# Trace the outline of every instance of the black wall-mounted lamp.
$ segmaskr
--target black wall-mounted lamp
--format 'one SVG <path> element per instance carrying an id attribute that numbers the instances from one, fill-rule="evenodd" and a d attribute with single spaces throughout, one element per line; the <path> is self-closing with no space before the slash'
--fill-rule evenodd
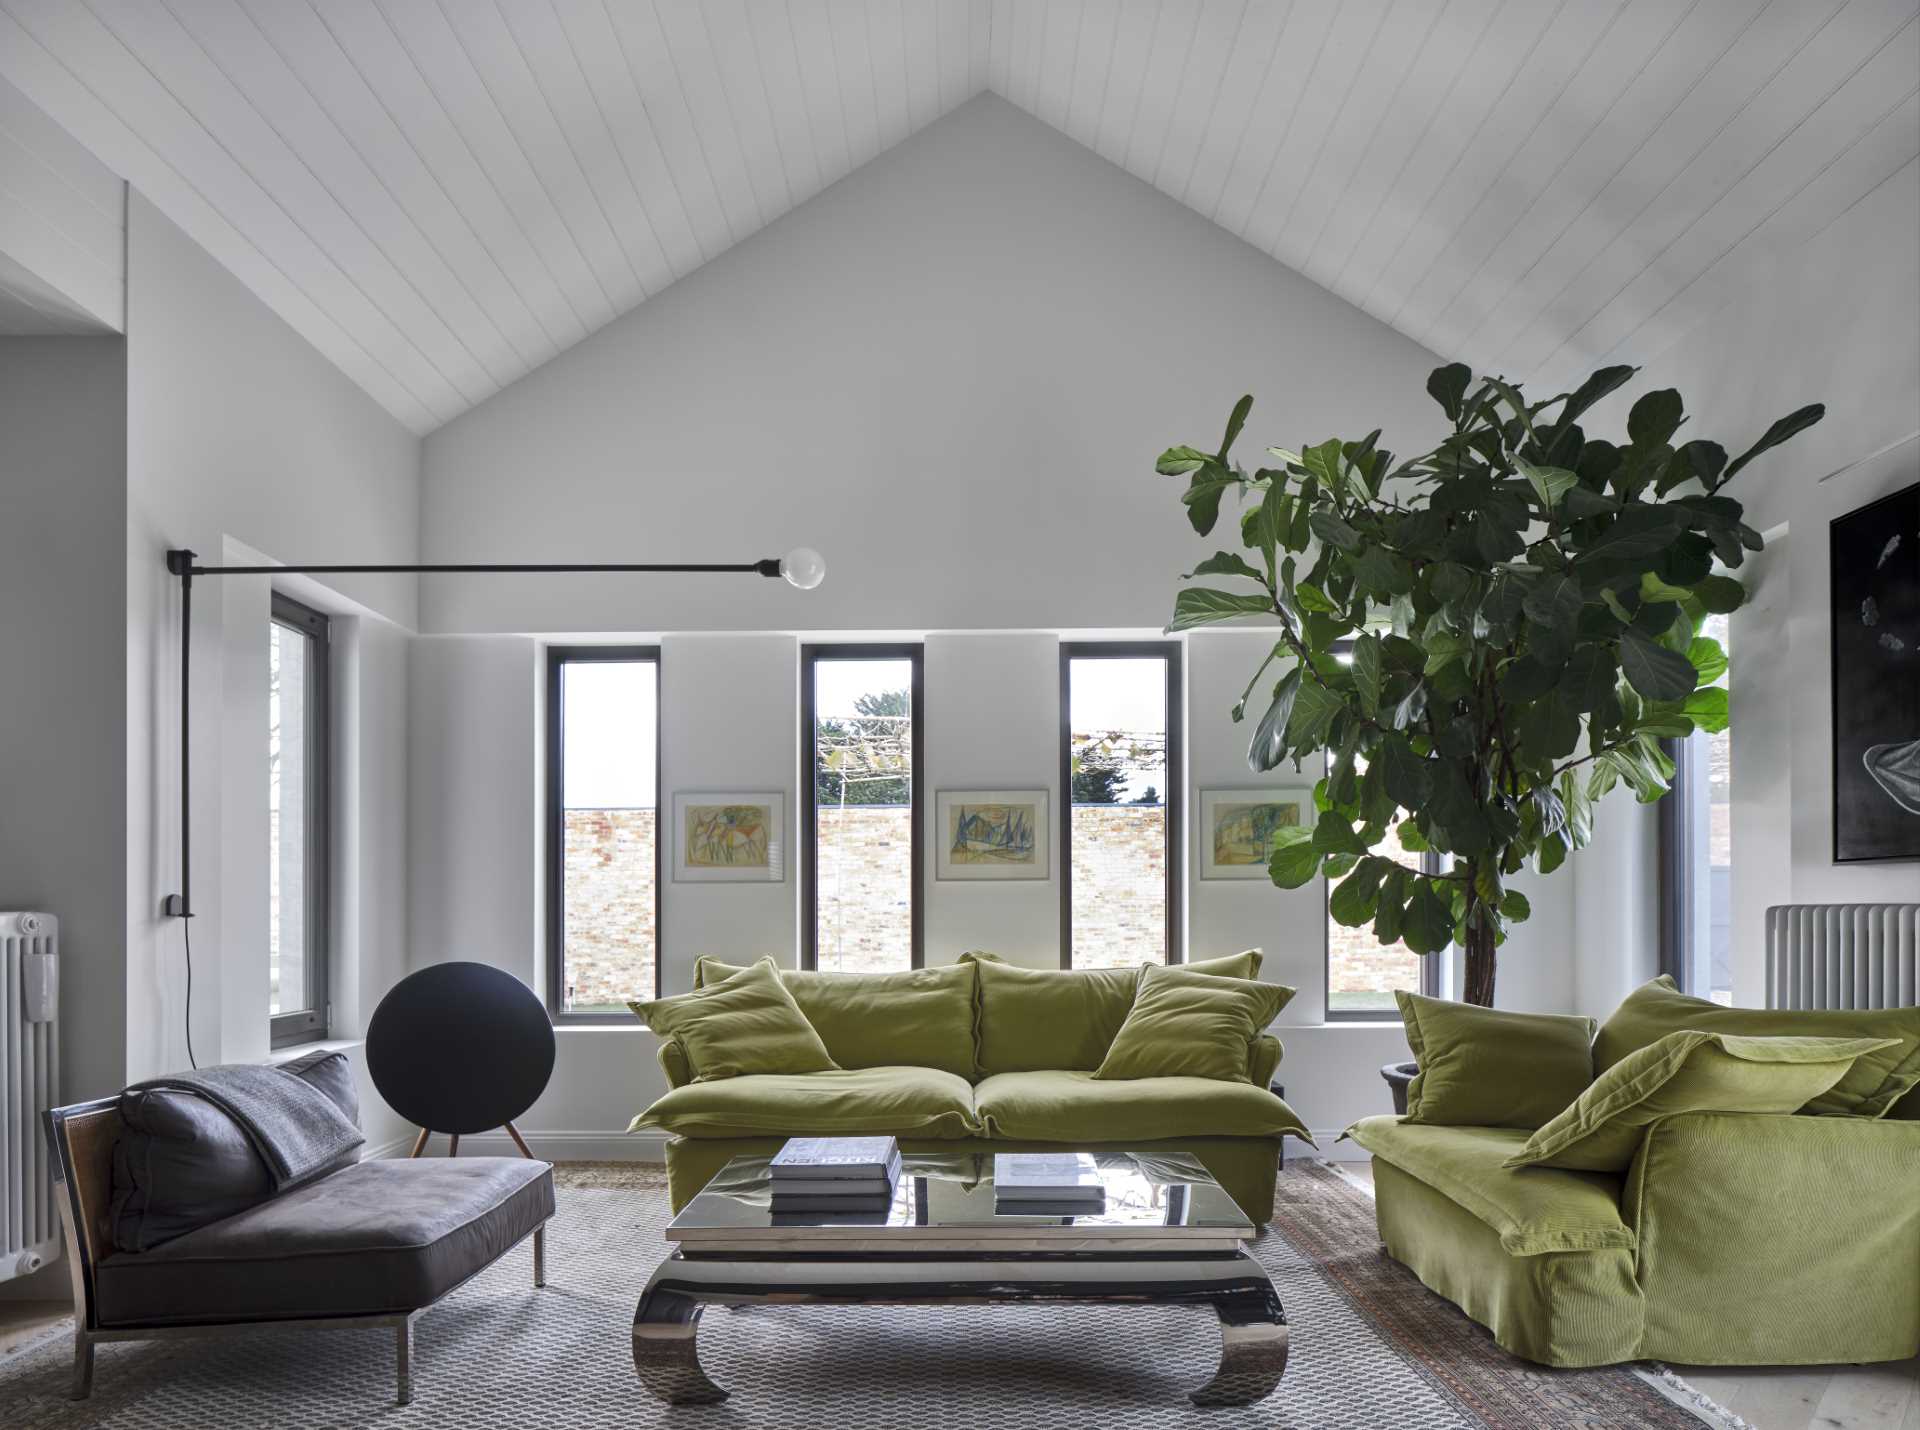
<path id="1" fill-rule="evenodd" d="M 193 916 L 190 894 L 190 675 L 192 583 L 196 577 L 359 574 L 750 574 L 782 579 L 800 590 L 812 590 L 825 579 L 825 561 L 817 551 L 802 547 L 788 552 L 784 557 L 729 564 L 670 563 L 666 564 L 325 564 L 210 567 L 198 564 L 193 550 L 173 549 L 166 553 L 167 571 L 180 578 L 182 595 L 180 663 L 180 892 L 166 896 L 161 909 L 166 916 L 189 918 Z"/>

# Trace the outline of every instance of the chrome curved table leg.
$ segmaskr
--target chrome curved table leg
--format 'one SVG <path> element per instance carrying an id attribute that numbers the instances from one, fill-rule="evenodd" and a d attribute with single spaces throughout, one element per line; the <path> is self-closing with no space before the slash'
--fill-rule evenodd
<path id="1" fill-rule="evenodd" d="M 1190 1394 L 1191 1401 L 1199 1407 L 1243 1406 L 1255 1403 L 1274 1393 L 1284 1375 L 1288 1358 L 1289 1331 L 1276 1294 L 1270 1284 L 1262 1288 L 1254 1288 L 1214 1301 L 1222 1336 L 1221 1359 L 1213 1378 Z"/>
<path id="2" fill-rule="evenodd" d="M 660 1400 L 673 1405 L 713 1404 L 725 1400 L 729 1393 L 706 1376 L 697 1356 L 696 1339 L 701 1303 L 679 1292 L 650 1285 L 638 1302 L 632 1330 L 632 1352 L 636 1371 L 645 1388 Z"/>

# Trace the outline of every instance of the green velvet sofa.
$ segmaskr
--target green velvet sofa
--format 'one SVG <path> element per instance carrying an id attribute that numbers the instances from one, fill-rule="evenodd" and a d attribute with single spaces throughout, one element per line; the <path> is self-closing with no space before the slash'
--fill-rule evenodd
<path id="1" fill-rule="evenodd" d="M 1489 1330 L 1499 1346 L 1551 1367 L 1580 1367 L 1646 1358 L 1696 1364 L 1810 1364 L 1899 1360 L 1920 1352 L 1920 1086 L 1888 1109 L 1883 1098 L 1868 1115 L 1821 1115 L 1818 1103 L 1792 1113 L 1690 1110 L 1652 1119 L 1624 1174 L 1503 1164 L 1529 1142 L 1527 1128 L 1441 1125 L 1382 1115 L 1357 1122 L 1347 1134 L 1373 1155 L 1379 1233 L 1387 1253 Z M 1797 1015 L 1706 1006 L 1657 979 L 1622 1005 L 1591 1050 L 1597 1072 L 1677 1026 L 1724 1027 L 1759 1035 L 1793 1033 Z M 1907 1039 L 1886 1057 L 1920 1059 L 1920 1008 L 1880 1015 Z"/>
<path id="2" fill-rule="evenodd" d="M 629 1130 L 664 1130 L 672 1207 L 677 1211 L 733 1156 L 772 1154 L 788 1136 L 892 1134 L 910 1163 L 915 1153 L 1126 1149 L 1194 1156 L 1259 1226 L 1270 1219 L 1281 1140 L 1289 1134 L 1311 1141 L 1298 1116 L 1268 1088 L 1283 1053 L 1278 1039 L 1261 1032 L 1248 1043 L 1245 1081 L 1180 1076 L 1098 1081 L 1092 1076 L 1132 1006 L 1138 970 L 1040 970 L 1015 967 L 982 954 L 952 965 L 877 976 L 785 971 L 780 976 L 841 1070 L 798 1074 L 755 1074 L 700 1082 L 678 1040 L 663 1037 L 657 1053 L 670 1090 L 634 1119 Z M 1254 977 L 1260 958 L 1257 952 L 1190 966 L 1231 976 Z M 738 967 L 703 958 L 696 969 L 696 988 L 725 977 Z"/>

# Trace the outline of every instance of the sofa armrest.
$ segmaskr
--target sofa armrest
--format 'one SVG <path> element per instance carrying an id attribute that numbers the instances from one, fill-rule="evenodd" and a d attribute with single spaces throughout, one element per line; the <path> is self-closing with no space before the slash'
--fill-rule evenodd
<path id="1" fill-rule="evenodd" d="M 693 1081 L 692 1069 L 684 1049 L 676 1038 L 662 1037 L 659 1042 L 656 1056 L 665 1076 L 669 1090 L 679 1088 Z"/>
<path id="2" fill-rule="evenodd" d="M 1283 1056 L 1283 1048 L 1280 1040 L 1270 1034 L 1260 1033 L 1252 1039 L 1249 1052 L 1248 1080 L 1256 1086 L 1267 1087 L 1271 1084 Z"/>
<path id="3" fill-rule="evenodd" d="M 1920 1347 L 1920 1124 L 1842 1117 L 1690 1111 L 1651 1122 L 1622 1191 L 1622 1216 L 1638 1232 L 1638 1277 L 1648 1296 L 1649 1338 L 1663 1344 L 1662 1357 L 1739 1363 L 1858 1361 L 1902 1358 Z M 1714 1325 L 1712 1346 L 1693 1343 Z"/>

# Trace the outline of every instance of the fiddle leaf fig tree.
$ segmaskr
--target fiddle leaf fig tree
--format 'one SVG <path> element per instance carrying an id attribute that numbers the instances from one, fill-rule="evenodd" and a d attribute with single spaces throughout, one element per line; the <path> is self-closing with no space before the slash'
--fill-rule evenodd
<path id="1" fill-rule="evenodd" d="M 1548 874 L 1592 838 L 1595 801 L 1621 783 L 1646 803 L 1664 794 L 1674 767 L 1661 742 L 1728 726 L 1724 650 L 1699 632 L 1707 615 L 1735 610 L 1746 593 L 1728 574 L 1763 544 L 1725 488 L 1747 464 L 1822 418 L 1818 403 L 1781 418 L 1736 459 L 1710 439 L 1675 441 L 1686 418 L 1678 391 L 1649 391 L 1631 406 L 1624 443 L 1588 436 L 1579 419 L 1636 372 L 1628 366 L 1602 368 L 1573 390 L 1535 403 L 1516 385 L 1452 364 L 1435 370 L 1426 385 L 1453 428 L 1434 450 L 1400 463 L 1379 446 L 1380 433 L 1298 449 L 1269 448 L 1270 464 L 1249 473 L 1230 456 L 1253 401 L 1237 402 L 1216 450 L 1176 445 L 1159 458 L 1158 472 L 1188 479 L 1182 499 L 1194 530 L 1211 534 L 1229 493 L 1239 499 L 1240 552 L 1222 550 L 1198 565 L 1177 597 L 1169 632 L 1254 616 L 1277 617 L 1279 637 L 1231 714 L 1253 724 L 1247 759 L 1255 772 L 1325 756 L 1314 826 L 1280 829 L 1271 848 L 1270 877 L 1289 889 L 1327 875 L 1332 918 L 1423 954 L 1464 946 L 1467 1001 L 1492 1005 L 1497 945 L 1530 908 L 1508 879 L 1529 865 Z M 1403 849 L 1451 856 L 1432 874 L 1372 852 L 1394 830 Z"/>

